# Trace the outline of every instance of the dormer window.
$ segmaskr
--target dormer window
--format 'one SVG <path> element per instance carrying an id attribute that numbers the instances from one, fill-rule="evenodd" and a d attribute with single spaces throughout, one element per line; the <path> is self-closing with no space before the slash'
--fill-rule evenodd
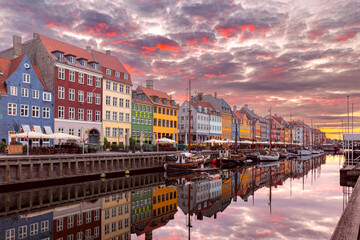
<path id="1" fill-rule="evenodd" d="M 107 75 L 111 76 L 111 69 L 106 69 L 106 75 Z"/>
<path id="2" fill-rule="evenodd" d="M 120 73 L 117 71 L 115 71 L 115 76 L 116 78 L 120 78 Z"/>
<path id="3" fill-rule="evenodd" d="M 64 62 L 64 54 L 63 53 L 59 53 L 58 56 L 58 61 L 60 62 Z"/>
<path id="4" fill-rule="evenodd" d="M 96 63 L 93 64 L 94 70 L 98 70 L 98 64 Z"/>
<path id="5" fill-rule="evenodd" d="M 124 74 L 124 80 L 128 80 L 128 74 Z"/>
<path id="6" fill-rule="evenodd" d="M 164 105 L 167 104 L 167 100 L 165 99 L 166 98 L 162 99 L 162 102 Z"/>
<path id="7" fill-rule="evenodd" d="M 87 61 L 83 59 L 82 61 L 81 59 L 81 64 L 83 67 L 87 67 Z"/>
<path id="8" fill-rule="evenodd" d="M 75 64 L 75 57 L 73 56 L 71 56 L 70 55 L 69 60 L 71 64 Z"/>

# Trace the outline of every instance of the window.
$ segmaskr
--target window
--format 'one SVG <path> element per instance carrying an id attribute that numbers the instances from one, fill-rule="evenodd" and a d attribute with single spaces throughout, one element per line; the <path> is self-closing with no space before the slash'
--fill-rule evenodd
<path id="1" fill-rule="evenodd" d="M 106 69 L 106 75 L 109 75 L 110 77 L 111 73 L 111 69 Z"/>
<path id="2" fill-rule="evenodd" d="M 92 104 L 92 92 L 87 92 L 87 103 Z"/>
<path id="3" fill-rule="evenodd" d="M 80 240 L 82 240 L 83 239 L 82 234 L 82 232 L 77 232 L 77 238 L 75 239 Z"/>
<path id="4" fill-rule="evenodd" d="M 122 122 L 124 121 L 124 113 L 120 112 L 119 113 L 119 121 Z"/>
<path id="5" fill-rule="evenodd" d="M 32 98 L 35 99 L 39 99 L 39 90 L 33 90 L 32 93 Z"/>
<path id="6" fill-rule="evenodd" d="M 20 116 L 24 117 L 28 117 L 29 115 L 29 106 L 27 105 L 21 104 L 20 107 Z"/>
<path id="7" fill-rule="evenodd" d="M 124 107 L 124 99 L 120 98 L 119 101 L 119 105 L 120 107 Z"/>
<path id="8" fill-rule="evenodd" d="M 84 102 L 84 91 L 80 90 L 78 92 L 78 101 L 80 102 Z"/>
<path id="9" fill-rule="evenodd" d="M 10 94 L 14 96 L 17 96 L 17 87 L 13 86 L 11 86 L 10 89 Z"/>
<path id="10" fill-rule="evenodd" d="M 64 128 L 58 128 L 58 132 L 60 133 L 64 133 Z"/>
<path id="11" fill-rule="evenodd" d="M 106 111 L 106 115 L 105 118 L 106 120 L 110 120 L 110 111 Z"/>
<path id="12" fill-rule="evenodd" d="M 70 70 L 69 73 L 69 81 L 71 82 L 75 82 L 75 72 Z"/>
<path id="13" fill-rule="evenodd" d="M 59 68 L 58 71 L 58 79 L 64 80 L 65 78 L 65 69 L 61 68 Z"/>
<path id="14" fill-rule="evenodd" d="M 43 101 L 51 101 L 51 93 L 45 92 L 43 92 Z"/>
<path id="15" fill-rule="evenodd" d="M 117 106 L 118 100 L 118 98 L 117 97 L 113 97 L 113 106 Z"/>
<path id="16" fill-rule="evenodd" d="M 112 210 L 112 217 L 116 217 L 116 207 L 113 207 Z"/>
<path id="17" fill-rule="evenodd" d="M 132 123 L 136 123 L 136 117 L 134 115 L 132 118 Z"/>
<path id="18" fill-rule="evenodd" d="M 38 223 L 34 223 L 30 225 L 30 236 L 33 236 L 38 234 Z"/>
<path id="19" fill-rule="evenodd" d="M 96 83 L 95 83 L 97 88 L 100 88 L 101 86 L 101 79 L 98 77 L 96 77 Z"/>
<path id="20" fill-rule="evenodd" d="M 124 74 L 124 80 L 128 80 L 128 74 Z"/>
<path id="21" fill-rule="evenodd" d="M 123 207 L 121 206 L 118 207 L 118 212 L 119 216 L 123 214 Z"/>
<path id="22" fill-rule="evenodd" d="M 60 62 L 64 62 L 64 54 L 63 53 L 59 53 L 58 56 L 58 61 Z"/>
<path id="23" fill-rule="evenodd" d="M 45 232 L 49 231 L 49 221 L 47 220 L 43 221 L 41 223 L 41 231 L 42 233 Z"/>
<path id="24" fill-rule="evenodd" d="M 118 230 L 121 230 L 123 227 L 122 220 L 118 221 Z"/>
<path id="25" fill-rule="evenodd" d="M 126 93 L 129 94 L 130 94 L 130 86 L 126 86 Z"/>
<path id="26" fill-rule="evenodd" d="M 78 120 L 84 120 L 84 109 L 78 109 Z"/>
<path id="27" fill-rule="evenodd" d="M 158 126 L 161 127 L 161 119 L 158 119 Z"/>
<path id="28" fill-rule="evenodd" d="M 117 71 L 115 71 L 115 76 L 116 78 L 120 78 L 120 73 Z"/>
<path id="29" fill-rule="evenodd" d="M 75 108 L 70 107 L 69 110 L 69 119 L 75 119 Z"/>
<path id="30" fill-rule="evenodd" d="M 61 219 L 57 219 L 57 231 L 62 231 L 63 229 L 63 218 L 59 218 Z"/>
<path id="31" fill-rule="evenodd" d="M 75 101 L 75 89 L 69 89 L 69 100 L 71 101 Z"/>
<path id="32" fill-rule="evenodd" d="M 98 208 L 97 210 L 94 210 L 94 221 L 98 221 L 100 216 L 100 212 Z"/>
<path id="33" fill-rule="evenodd" d="M 129 225 L 129 218 L 126 218 L 124 221 L 124 226 L 126 229 Z"/>
<path id="34" fill-rule="evenodd" d="M 112 128 L 112 137 L 117 137 L 117 128 Z"/>
<path id="35" fill-rule="evenodd" d="M 83 59 L 82 61 L 81 59 L 81 64 L 83 67 L 87 67 L 87 61 Z"/>
<path id="36" fill-rule="evenodd" d="M 87 121 L 92 121 L 93 117 L 92 119 L 93 116 L 91 115 L 93 115 L 92 110 L 89 110 L 88 108 L 87 113 Z"/>
<path id="37" fill-rule="evenodd" d="M 98 226 L 94 228 L 94 238 L 98 238 L 99 236 L 99 226 Z"/>
<path id="38" fill-rule="evenodd" d="M 105 130 L 105 137 L 110 137 L 110 127 L 106 127 Z"/>
<path id="39" fill-rule="evenodd" d="M 100 105 L 101 103 L 101 98 L 100 94 L 95 94 L 95 103 L 96 105 Z"/>
<path id="40" fill-rule="evenodd" d="M 157 126 L 157 120 L 158 119 L 154 118 L 154 126 Z"/>
<path id="41" fill-rule="evenodd" d="M 70 59 L 70 63 L 75 64 L 75 57 L 74 56 L 70 56 L 69 59 Z"/>
<path id="42" fill-rule="evenodd" d="M 73 240 L 73 234 L 67 236 L 67 240 Z"/>
<path id="43" fill-rule="evenodd" d="M 74 227 L 74 216 L 72 215 L 73 216 L 68 216 L 68 217 L 67 220 L 68 218 L 67 228 L 71 228 Z M 74 135 L 75 134 L 70 134 L 70 130 L 69 128 L 69 133 L 70 135 Z M 74 130 L 73 128 L 72 130 Z"/>
<path id="44" fill-rule="evenodd" d="M 117 121 L 117 112 L 113 112 L 113 116 L 112 119 L 113 121 Z"/>
<path id="45" fill-rule="evenodd" d="M 130 114 L 128 113 L 126 113 L 125 120 L 125 122 L 130 122 Z"/>
<path id="46" fill-rule="evenodd" d="M 96 111 L 95 114 L 95 120 L 96 122 L 100 122 L 101 121 L 100 116 L 100 111 Z"/>
<path id="47" fill-rule="evenodd" d="M 126 105 L 125 106 L 126 108 L 130 108 L 130 100 L 128 98 L 126 101 Z"/>
<path id="48" fill-rule="evenodd" d="M 109 219 L 110 215 L 110 213 L 109 209 L 105 209 L 105 219 Z"/>
<path id="49" fill-rule="evenodd" d="M 87 211 L 86 214 L 86 223 L 90 223 L 91 221 L 91 211 Z"/>
<path id="50" fill-rule="evenodd" d="M 77 226 L 84 224 L 83 223 L 83 214 L 81 213 L 82 214 L 77 214 Z"/>
<path id="51" fill-rule="evenodd" d="M 25 224 L 24 226 L 20 226 L 18 229 L 18 237 L 19 239 L 23 239 L 27 237 L 27 227 Z"/>
<path id="52" fill-rule="evenodd" d="M 106 81 L 106 89 L 109 90 L 110 90 L 111 86 L 111 82 L 110 81 Z"/>
<path id="53" fill-rule="evenodd" d="M 116 222 L 112 222 L 112 232 L 115 232 L 116 230 Z"/>
<path id="54" fill-rule="evenodd" d="M 28 97 L 29 95 L 29 89 L 27 88 L 22 88 L 21 91 L 21 96 L 24 97 Z"/>
<path id="55" fill-rule="evenodd" d="M 117 91 L 117 87 L 119 85 L 115 82 L 113 82 L 113 91 Z"/>
<path id="56" fill-rule="evenodd" d="M 65 117 L 64 114 L 65 109 L 64 106 L 58 106 L 58 118 L 64 118 Z"/>
<path id="57" fill-rule="evenodd" d="M 83 84 L 84 84 L 84 74 L 83 73 L 79 73 L 78 79 L 78 83 Z"/>
<path id="58" fill-rule="evenodd" d="M 26 83 L 30 83 L 30 74 L 24 73 L 23 74 L 23 82 Z"/>
<path id="59" fill-rule="evenodd" d="M 92 86 L 93 84 L 93 76 L 87 75 L 87 85 Z"/>
<path id="60" fill-rule="evenodd" d="M 60 86 L 58 88 L 58 99 L 64 99 L 65 97 L 65 88 Z"/>
<path id="61" fill-rule="evenodd" d="M 40 107 L 38 106 L 32 106 L 32 117 L 39 118 L 40 116 Z"/>
<path id="62" fill-rule="evenodd" d="M 15 228 L 10 229 L 6 230 L 6 235 L 5 233 L 6 240 L 15 240 Z"/>
<path id="63" fill-rule="evenodd" d="M 91 235 L 91 229 L 87 229 L 86 231 L 85 229 L 85 239 L 90 239 Z"/>
<path id="64" fill-rule="evenodd" d="M 125 207 L 125 213 L 129 213 L 129 204 L 126 204 Z"/>
<path id="65" fill-rule="evenodd" d="M 120 84 L 119 90 L 122 94 L 124 91 L 124 85 L 122 84 Z"/>
<path id="66" fill-rule="evenodd" d="M 109 224 L 105 224 L 105 234 L 109 234 L 110 230 L 109 228 Z"/>
<path id="67" fill-rule="evenodd" d="M 110 101 L 111 103 L 111 97 L 110 96 L 106 96 L 106 105 L 111 105 Z"/>

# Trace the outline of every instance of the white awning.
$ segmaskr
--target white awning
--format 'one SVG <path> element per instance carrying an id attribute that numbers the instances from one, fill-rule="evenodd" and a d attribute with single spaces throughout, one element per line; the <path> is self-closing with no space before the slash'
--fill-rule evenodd
<path id="1" fill-rule="evenodd" d="M 41 127 L 37 125 L 33 125 L 33 128 L 35 132 L 42 133 Z"/>
<path id="2" fill-rule="evenodd" d="M 45 133 L 48 134 L 53 134 L 53 132 L 50 126 L 44 126 Z"/>
<path id="3" fill-rule="evenodd" d="M 30 125 L 23 125 L 21 126 L 23 130 L 23 132 L 31 132 L 31 130 L 29 126 Z"/>

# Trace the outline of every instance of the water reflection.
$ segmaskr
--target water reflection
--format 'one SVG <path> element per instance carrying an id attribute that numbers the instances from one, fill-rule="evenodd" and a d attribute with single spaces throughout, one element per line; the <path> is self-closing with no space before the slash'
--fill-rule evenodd
<path id="1" fill-rule="evenodd" d="M 76 184 L 71 184 L 45 188 L 5 193 L 0 194 L 0 239 L 19 239 L 32 237 L 38 239 L 112 239 L 123 240 L 138 237 L 148 239 L 163 237 L 176 238 L 181 239 L 185 238 L 202 239 L 206 233 L 209 239 L 228 238 L 276 238 L 273 228 L 257 230 L 251 232 L 238 226 L 248 226 L 246 222 L 266 224 L 292 218 L 292 212 L 285 213 L 280 210 L 290 204 L 302 206 L 301 202 L 284 202 L 282 207 L 277 203 L 273 207 L 273 191 L 280 192 L 286 190 L 291 197 L 301 189 L 306 191 L 306 181 L 310 180 L 310 186 L 316 186 L 315 182 L 320 178 L 321 170 L 321 165 L 326 163 L 326 156 L 319 156 L 308 159 L 295 159 L 267 164 L 254 165 L 240 168 L 219 170 L 208 173 L 191 174 L 182 176 L 165 176 L 161 173 L 157 173 Z M 258 200 L 259 204 L 266 203 L 267 212 L 254 208 Z M 250 213 L 249 207 L 254 207 L 253 213 Z M 285 226 L 278 226 L 277 230 L 281 230 Z M 297 181 L 294 190 L 293 181 Z M 344 196 L 349 196 L 348 192 L 344 192 Z M 177 214 L 178 208 L 183 214 Z M 200 232 L 205 228 L 209 232 Z M 288 233 L 288 238 L 295 237 Z M 346 205 L 344 198 L 342 205 Z M 215 224 L 219 229 L 214 229 Z M 300 180 L 301 186 L 297 186 Z"/>

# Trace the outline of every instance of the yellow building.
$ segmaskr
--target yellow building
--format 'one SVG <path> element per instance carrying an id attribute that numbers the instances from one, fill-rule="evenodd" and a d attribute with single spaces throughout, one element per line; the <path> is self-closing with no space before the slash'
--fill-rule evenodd
<path id="1" fill-rule="evenodd" d="M 174 186 L 162 187 L 158 186 L 153 188 L 153 203 L 152 207 L 153 211 L 153 215 L 152 216 L 154 217 L 162 215 L 175 211 L 177 208 L 177 188 Z"/>
<path id="2" fill-rule="evenodd" d="M 112 239 L 116 238 L 120 236 L 124 239 L 130 239 L 130 229 L 131 225 L 130 220 L 130 205 L 131 201 L 130 192 L 120 193 L 106 196 L 102 199 L 101 208 L 101 239 Z"/>
<path id="3" fill-rule="evenodd" d="M 136 91 L 143 93 L 150 99 L 153 106 L 153 132 L 155 139 L 159 139 L 165 137 L 171 139 L 177 139 L 177 132 L 178 108 L 179 108 L 167 93 L 152 89 L 152 81 L 147 79 L 147 87 L 139 86 Z"/>
<path id="4" fill-rule="evenodd" d="M 104 136 L 108 139 L 109 142 L 118 144 L 122 143 L 125 147 L 126 143 L 126 137 L 130 139 L 131 127 L 131 117 L 132 95 L 132 86 L 131 77 L 128 71 L 116 57 L 110 55 L 108 50 L 106 54 L 96 51 L 91 51 L 95 58 L 99 63 L 104 74 L 102 88 L 102 119 Z"/>
<path id="5" fill-rule="evenodd" d="M 232 138 L 232 115 L 231 113 L 227 113 L 223 112 L 222 115 L 222 139 L 225 140 L 231 140 Z"/>
<path id="6" fill-rule="evenodd" d="M 285 132 L 285 143 L 291 143 L 291 129 L 288 127 L 286 127 L 284 128 Z"/>
<path id="7" fill-rule="evenodd" d="M 251 128 L 248 120 L 245 114 L 240 113 L 238 112 L 234 112 L 235 116 L 239 119 L 239 125 L 238 129 L 240 138 L 242 140 L 250 140 L 251 138 L 250 130 Z"/>

